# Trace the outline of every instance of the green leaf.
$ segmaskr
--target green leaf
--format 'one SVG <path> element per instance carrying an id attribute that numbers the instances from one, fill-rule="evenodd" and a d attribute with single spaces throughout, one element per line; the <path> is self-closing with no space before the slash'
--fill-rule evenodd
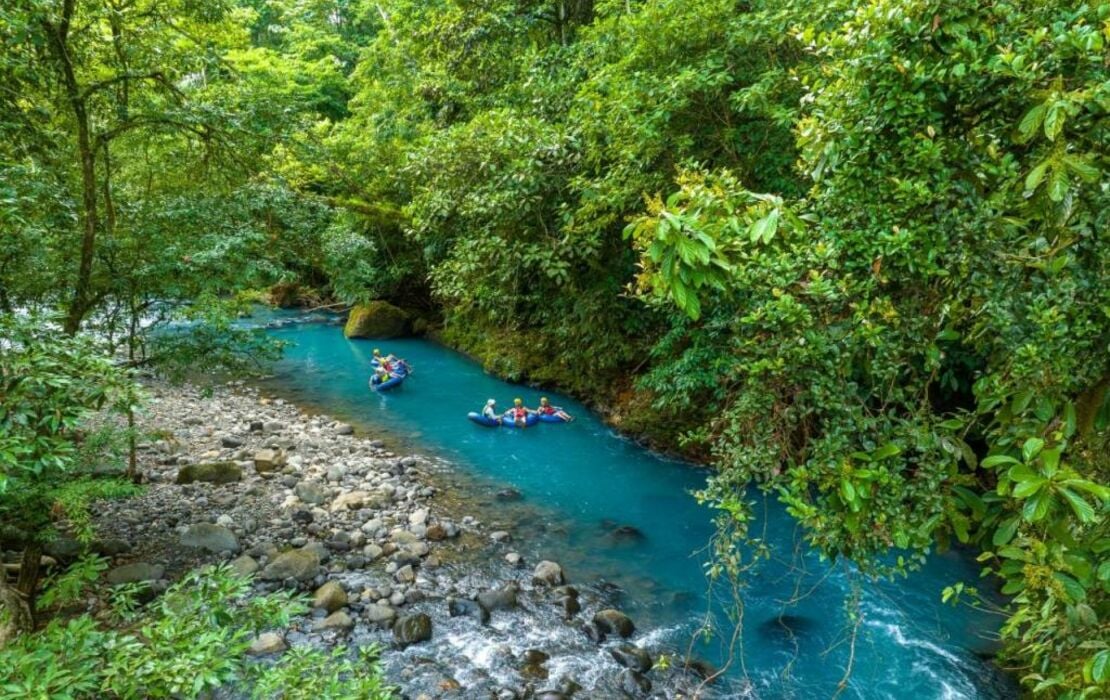
<path id="1" fill-rule="evenodd" d="M 1066 117 L 1066 105 L 1058 102 L 1052 105 L 1048 110 L 1044 118 L 1044 132 L 1046 136 L 1050 141 L 1054 141 L 1061 132 L 1063 128 Z"/>
<path id="2" fill-rule="evenodd" d="M 1048 512 L 1052 502 L 1051 496 L 1046 491 L 1041 491 L 1026 501 L 1023 510 L 1023 516 L 1026 521 L 1031 522 L 1037 522 L 1044 518 Z"/>
<path id="3" fill-rule="evenodd" d="M 768 243 L 774 235 L 778 226 L 780 215 L 778 209 L 773 209 L 769 214 L 753 223 L 749 229 L 749 237 L 752 242 L 762 241 L 764 243 Z"/>
<path id="4" fill-rule="evenodd" d="M 1047 481 L 1042 477 L 1035 478 L 1021 481 L 1015 487 L 1013 491 L 1013 497 L 1018 498 L 1027 498 L 1038 492 Z"/>
<path id="5" fill-rule="evenodd" d="M 877 461 L 893 456 L 897 455 L 901 453 L 901 448 L 893 443 L 887 443 L 872 452 L 872 458 Z"/>
<path id="6" fill-rule="evenodd" d="M 1049 176 L 1048 193 L 1051 200 L 1055 202 L 1059 202 L 1063 200 L 1067 193 L 1069 186 L 1069 181 L 1066 169 L 1062 167 L 1058 167 L 1054 165 Z"/>
<path id="7" fill-rule="evenodd" d="M 1020 523 L 1020 519 L 1015 516 L 1003 521 L 995 531 L 992 541 L 995 546 L 1002 546 L 1009 542 L 1015 534 Z"/>
<path id="8" fill-rule="evenodd" d="M 1045 442 L 1043 439 L 1036 437 L 1031 437 L 1026 440 L 1022 447 L 1022 450 L 1024 461 L 1028 462 L 1039 453 L 1044 446 Z"/>
<path id="9" fill-rule="evenodd" d="M 1042 124 L 1044 120 L 1047 109 L 1047 103 L 1041 103 L 1031 108 L 1024 116 L 1019 124 L 1018 129 L 1020 136 L 1019 142 L 1023 142 L 1028 141 Z"/>
<path id="10" fill-rule="evenodd" d="M 1095 511 L 1093 507 L 1080 496 L 1067 488 L 1061 487 L 1059 491 L 1069 503 L 1081 523 L 1089 523 L 1095 520 Z"/>
<path id="11" fill-rule="evenodd" d="M 981 466 L 988 468 L 1004 464 L 1020 464 L 1019 460 L 1008 455 L 1002 454 L 987 456 L 981 462 Z"/>
<path id="12" fill-rule="evenodd" d="M 1110 650 L 1104 649 L 1094 656 L 1091 672 L 1092 681 L 1096 683 L 1101 683 L 1110 679 Z"/>
<path id="13" fill-rule="evenodd" d="M 1078 602 L 1086 599 L 1086 589 L 1078 581 L 1068 574 L 1061 572 L 1055 572 L 1052 577 L 1061 583 L 1067 595 L 1071 602 Z"/>
<path id="14" fill-rule="evenodd" d="M 1050 162 L 1048 159 L 1045 159 L 1030 171 L 1025 180 L 1024 186 L 1026 191 L 1031 192 L 1035 191 L 1043 180 Z"/>

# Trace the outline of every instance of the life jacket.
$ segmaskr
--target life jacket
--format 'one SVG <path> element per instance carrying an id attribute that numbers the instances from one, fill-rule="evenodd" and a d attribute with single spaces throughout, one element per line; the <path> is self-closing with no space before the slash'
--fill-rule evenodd
<path id="1" fill-rule="evenodd" d="M 546 405 L 548 406 L 543 406 L 539 407 L 538 411 L 545 415 L 552 415 L 556 413 L 556 408 L 550 405 Z"/>
<path id="2" fill-rule="evenodd" d="M 393 367 L 391 363 L 383 359 L 380 363 L 381 367 L 387 372 L 393 372 Z"/>
<path id="3" fill-rule="evenodd" d="M 522 407 L 515 407 L 511 409 L 511 410 L 515 418 L 526 418 L 527 414 L 527 410 Z"/>

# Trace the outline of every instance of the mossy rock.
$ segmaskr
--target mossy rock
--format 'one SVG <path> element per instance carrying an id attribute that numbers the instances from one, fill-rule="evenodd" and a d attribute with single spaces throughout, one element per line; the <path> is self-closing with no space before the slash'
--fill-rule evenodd
<path id="1" fill-rule="evenodd" d="M 242 480 L 242 469 L 236 464 L 232 462 L 218 462 L 187 465 L 180 469 L 176 480 L 176 484 L 188 484 L 198 482 L 204 482 L 218 484 L 227 484 Z"/>
<path id="2" fill-rule="evenodd" d="M 385 301 L 372 301 L 372 302 L 355 306 L 350 313 L 344 331 L 346 338 L 381 338 L 386 339 L 408 335 L 411 325 L 411 318 L 407 312 Z"/>

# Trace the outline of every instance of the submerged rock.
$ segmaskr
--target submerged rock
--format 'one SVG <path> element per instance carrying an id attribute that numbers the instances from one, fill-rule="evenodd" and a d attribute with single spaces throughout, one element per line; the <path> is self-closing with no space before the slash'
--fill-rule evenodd
<path id="1" fill-rule="evenodd" d="M 638 672 L 645 673 L 652 668 L 653 662 L 649 653 L 635 645 L 626 643 L 610 649 L 610 654 L 620 665 Z"/>
<path id="2" fill-rule="evenodd" d="M 432 619 L 426 614 L 420 613 L 399 617 L 393 626 L 393 636 L 396 643 L 403 648 L 416 643 L 429 640 L 432 636 Z"/>
<path id="3" fill-rule="evenodd" d="M 242 469 L 236 464 L 232 462 L 216 462 L 187 465 L 181 468 L 178 472 L 176 479 L 176 484 L 189 484 L 199 482 L 219 484 L 225 484 L 237 482 L 242 479 Z"/>
<path id="4" fill-rule="evenodd" d="M 470 600 L 466 600 L 451 598 L 447 598 L 448 610 L 451 617 L 467 616 L 478 618 L 481 624 L 487 624 L 490 619 L 490 611 L 477 602 Z"/>
<path id="5" fill-rule="evenodd" d="M 652 682 L 641 673 L 631 669 L 625 669 L 619 676 L 620 687 L 623 692 L 632 697 L 640 697 L 650 692 L 652 688 Z"/>

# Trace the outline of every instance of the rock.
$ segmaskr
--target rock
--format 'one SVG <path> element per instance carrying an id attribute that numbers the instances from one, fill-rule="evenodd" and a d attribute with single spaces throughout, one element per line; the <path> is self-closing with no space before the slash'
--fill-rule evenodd
<path id="1" fill-rule="evenodd" d="M 225 484 L 237 482 L 242 479 L 242 469 L 233 462 L 217 462 L 187 465 L 179 469 L 176 479 L 176 484 L 189 484 L 197 482 L 202 482 L 218 484 Z"/>
<path id="2" fill-rule="evenodd" d="M 320 484 L 313 482 L 300 482 L 294 489 L 294 493 L 302 502 L 314 505 L 320 505 L 327 502 L 330 497 L 330 493 L 327 488 Z"/>
<path id="3" fill-rule="evenodd" d="M 329 613 L 333 613 L 348 604 L 348 597 L 342 586 L 337 581 L 329 581 L 315 591 L 313 602 L 313 607 L 323 609 Z"/>
<path id="4" fill-rule="evenodd" d="M 335 434 L 340 436 L 349 435 L 353 435 L 354 431 L 353 427 L 348 424 L 337 424 L 335 430 Z"/>
<path id="5" fill-rule="evenodd" d="M 437 523 L 428 527 L 425 534 L 426 538 L 431 541 L 444 541 L 447 537 L 447 533 L 446 528 L 442 525 Z"/>
<path id="6" fill-rule="evenodd" d="M 285 465 L 286 461 L 285 455 L 281 450 L 269 449 L 263 449 L 255 452 L 253 459 L 256 471 L 261 473 L 264 472 L 271 472 L 279 469 Z"/>
<path id="7" fill-rule="evenodd" d="M 614 609 L 606 609 L 600 611 L 594 615 L 593 620 L 594 624 L 605 634 L 616 634 L 624 638 L 630 637 L 633 633 L 635 628 L 631 619 L 626 615 Z"/>
<path id="8" fill-rule="evenodd" d="M 113 585 L 158 580 L 164 577 L 164 567 L 143 562 L 138 562 L 117 567 L 109 571 L 106 576 L 108 583 Z"/>
<path id="9" fill-rule="evenodd" d="M 239 541 L 232 531 L 225 527 L 208 523 L 200 523 L 191 526 L 181 535 L 180 542 L 186 546 L 204 549 L 214 553 L 225 552 L 235 552 L 239 550 Z"/>
<path id="10" fill-rule="evenodd" d="M 253 575 L 259 571 L 260 566 L 254 558 L 245 554 L 229 562 L 230 566 L 235 573 L 240 576 L 249 576 Z"/>
<path id="11" fill-rule="evenodd" d="M 510 533 L 506 531 L 495 531 L 490 534 L 490 539 L 496 542 L 504 542 L 510 540 Z"/>
<path id="12" fill-rule="evenodd" d="M 457 617 L 461 616 L 476 617 L 483 625 L 488 623 L 490 619 L 490 611 L 475 601 L 451 598 L 448 598 L 448 609 L 450 617 Z"/>
<path id="13" fill-rule="evenodd" d="M 248 653 L 256 656 L 272 654 L 281 652 L 285 650 L 287 646 L 283 638 L 278 634 L 272 632 L 268 632 L 259 635 L 252 643 L 249 648 Z"/>
<path id="14" fill-rule="evenodd" d="M 331 629 L 350 629 L 354 626 L 354 622 L 346 612 L 342 611 L 338 611 L 331 614 L 324 619 L 314 624 L 313 631 L 319 631 Z"/>
<path id="15" fill-rule="evenodd" d="M 505 555 L 505 561 L 510 565 L 514 567 L 520 566 L 522 562 L 522 555 L 516 552 L 511 552 Z"/>
<path id="16" fill-rule="evenodd" d="M 649 653 L 634 644 L 623 643 L 614 648 L 610 649 L 610 654 L 620 665 L 638 672 L 645 673 L 649 671 L 653 665 L 653 661 Z"/>
<path id="17" fill-rule="evenodd" d="M 537 585 L 560 586 L 565 582 L 562 568 L 558 563 L 546 560 L 540 562 L 535 568 L 533 574 L 533 584 Z"/>
<path id="18" fill-rule="evenodd" d="M 422 508 L 413 512 L 409 517 L 409 521 L 410 525 L 424 525 L 428 519 L 429 513 L 428 509 Z"/>
<path id="19" fill-rule="evenodd" d="M 559 603 L 564 612 L 564 618 L 568 620 L 576 615 L 582 609 L 577 597 L 567 596 L 560 599 Z"/>
<path id="20" fill-rule="evenodd" d="M 643 696 L 650 692 L 652 687 L 651 681 L 642 674 L 632 669 L 626 669 L 619 675 L 619 682 L 621 690 L 627 695 L 634 698 Z"/>
<path id="21" fill-rule="evenodd" d="M 364 605 L 363 610 L 363 614 L 369 623 L 384 627 L 388 627 L 396 617 L 396 611 L 391 606 L 374 603 L 369 603 Z"/>
<path id="22" fill-rule="evenodd" d="M 369 562 L 373 562 L 383 555 L 383 547 L 372 543 L 367 545 L 363 549 L 363 554 Z"/>
<path id="23" fill-rule="evenodd" d="M 516 583 L 512 582 L 500 588 L 487 590 L 478 594 L 478 600 L 481 605 L 488 610 L 492 611 L 499 610 L 509 610 L 517 607 L 517 597 L 519 592 L 519 588 Z"/>
<path id="24" fill-rule="evenodd" d="M 410 317 L 408 313 L 397 307 L 384 301 L 373 301 L 367 304 L 356 305 L 351 310 L 344 329 L 344 335 L 348 338 L 393 338 L 405 335 L 410 331 Z"/>
<path id="25" fill-rule="evenodd" d="M 342 512 L 348 510 L 358 510 L 363 508 L 369 494 L 364 491 L 355 491 L 343 493 L 336 497 L 329 509 L 333 512 Z"/>
<path id="26" fill-rule="evenodd" d="M 613 529 L 610 534 L 615 540 L 625 542 L 639 542 L 645 540 L 646 536 L 638 529 L 630 525 L 622 525 Z"/>
<path id="27" fill-rule="evenodd" d="M 396 580 L 401 583 L 412 583 L 415 579 L 415 574 L 412 565 L 406 564 L 397 570 L 395 574 Z"/>
<path id="28" fill-rule="evenodd" d="M 244 443 L 243 439 L 233 435 L 228 435 L 221 438 L 221 445 L 226 448 L 234 448 L 241 447 Z"/>
<path id="29" fill-rule="evenodd" d="M 396 643 L 402 648 L 417 643 L 431 639 L 432 633 L 432 619 L 426 614 L 420 613 L 399 617 L 393 627 L 393 636 Z"/>
<path id="30" fill-rule="evenodd" d="M 265 580 L 275 580 L 280 581 L 291 578 L 301 582 L 313 579 L 320 565 L 320 558 L 315 551 L 307 549 L 298 549 L 289 551 L 279 555 L 262 570 L 261 578 Z"/>
<path id="31" fill-rule="evenodd" d="M 522 493 L 518 490 L 514 488 L 507 488 L 496 492 L 495 497 L 498 501 L 509 502 L 519 501 L 523 499 Z"/>

